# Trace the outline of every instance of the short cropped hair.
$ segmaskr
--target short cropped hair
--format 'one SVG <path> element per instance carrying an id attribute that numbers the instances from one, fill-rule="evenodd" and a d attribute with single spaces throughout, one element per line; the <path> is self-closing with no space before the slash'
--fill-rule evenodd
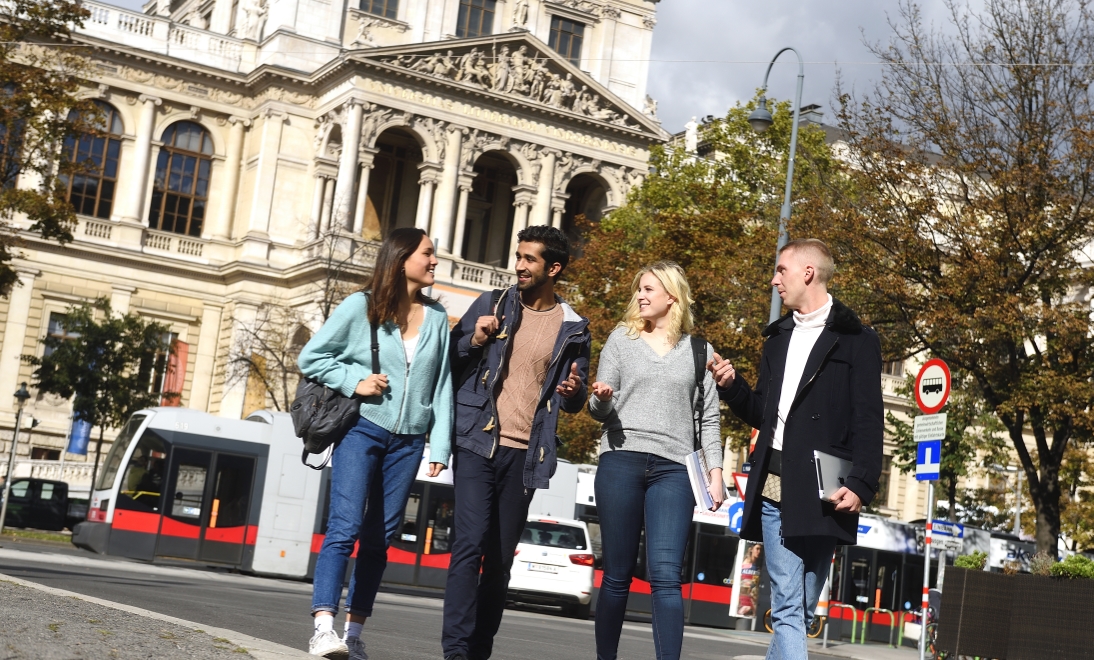
<path id="1" fill-rule="evenodd" d="M 788 251 L 792 251 L 798 256 L 809 260 L 816 269 L 817 276 L 821 283 L 827 284 L 835 274 L 835 265 L 831 252 L 828 247 L 823 241 L 813 238 L 804 238 L 790 241 L 779 250 L 779 256 Z"/>
<path id="2" fill-rule="evenodd" d="M 566 269 L 570 256 L 570 248 L 569 241 L 564 233 L 560 229 L 545 225 L 528 226 L 517 233 L 517 242 L 536 242 L 544 246 L 542 255 L 548 268 L 555 263 L 559 263 L 562 268 L 556 278 Z"/>

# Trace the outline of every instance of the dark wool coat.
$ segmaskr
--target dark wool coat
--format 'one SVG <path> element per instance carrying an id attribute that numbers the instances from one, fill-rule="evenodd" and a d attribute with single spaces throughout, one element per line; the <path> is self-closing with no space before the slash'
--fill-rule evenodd
<path id="1" fill-rule="evenodd" d="M 864 506 L 870 503 L 878 491 L 883 451 L 883 414 L 880 341 L 875 331 L 863 325 L 853 311 L 835 299 L 825 326 L 810 353 L 783 433 L 782 492 L 782 524 L 784 536 L 832 536 L 842 545 L 855 545 L 857 538 L 858 515 L 836 512 L 833 505 L 819 499 L 813 452 L 818 450 L 853 461 L 853 469 L 844 484 L 861 498 Z M 746 493 L 741 538 L 762 542 L 760 494 L 766 478 L 787 355 L 794 324 L 791 312 L 764 329 L 765 342 L 758 381 L 753 389 L 739 374 L 727 388 L 718 393 L 739 418 L 760 431 L 750 460 L 751 466 Z"/>

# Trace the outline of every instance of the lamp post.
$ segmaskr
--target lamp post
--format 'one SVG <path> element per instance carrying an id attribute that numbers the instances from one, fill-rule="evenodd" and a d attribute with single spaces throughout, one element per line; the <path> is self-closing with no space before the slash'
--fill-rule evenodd
<path id="1" fill-rule="evenodd" d="M 793 115 L 784 199 L 780 215 L 776 257 L 777 263 L 778 251 L 788 242 L 787 225 L 791 211 L 791 194 L 802 93 L 804 78 L 804 63 L 798 51 L 791 47 L 785 47 L 779 51 L 771 61 L 765 74 L 759 105 L 750 115 L 748 120 L 754 131 L 761 134 L 773 124 L 773 118 L 766 106 L 766 94 L 770 72 L 775 62 L 784 52 L 792 51 L 798 59 L 799 69 Z M 782 304 L 776 288 L 772 286 L 769 323 L 779 319 Z"/>
<path id="2" fill-rule="evenodd" d="M 1020 537 L 1021 527 L 1021 498 L 1022 468 L 1010 465 L 1004 466 L 996 464 L 991 466 L 995 471 L 1004 472 L 1013 472 L 1016 474 L 1015 497 L 1015 514 L 1013 524 L 1013 534 Z"/>
<path id="3" fill-rule="evenodd" d="M 3 532 L 10 495 L 15 455 L 18 442 L 22 416 L 25 403 L 31 396 L 27 389 L 27 383 L 23 382 L 18 390 L 13 395 L 18 401 L 18 406 L 14 432 L 10 450 L 3 494 L 3 501 L 0 507 L 0 533 Z"/>

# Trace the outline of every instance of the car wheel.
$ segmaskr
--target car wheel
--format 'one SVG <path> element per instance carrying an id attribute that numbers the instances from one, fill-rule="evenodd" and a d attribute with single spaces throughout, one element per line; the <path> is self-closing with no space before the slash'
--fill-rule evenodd
<path id="1" fill-rule="evenodd" d="M 587 604 L 578 604 L 569 606 L 567 612 L 570 617 L 582 620 L 586 620 L 590 617 L 591 609 L 591 603 Z"/>

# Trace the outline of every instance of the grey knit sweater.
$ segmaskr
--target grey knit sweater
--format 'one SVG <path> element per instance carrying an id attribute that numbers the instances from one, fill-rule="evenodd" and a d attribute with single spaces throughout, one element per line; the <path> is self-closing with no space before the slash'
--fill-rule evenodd
<path id="1" fill-rule="evenodd" d="M 694 450 L 694 404 L 697 394 L 694 364 L 689 337 L 685 334 L 668 354 L 660 356 L 641 338 L 628 339 L 623 328 L 616 328 L 609 337 L 601 353 L 596 379 L 613 387 L 613 395 L 610 401 L 601 401 L 593 394 L 589 406 L 592 417 L 603 424 L 600 454 L 616 450 L 651 453 L 679 463 Z M 704 371 L 705 398 L 702 419 L 702 442 L 709 469 L 722 466 L 718 398 L 713 378 L 709 371 Z M 713 356 L 713 348 L 707 345 L 707 361 Z"/>

